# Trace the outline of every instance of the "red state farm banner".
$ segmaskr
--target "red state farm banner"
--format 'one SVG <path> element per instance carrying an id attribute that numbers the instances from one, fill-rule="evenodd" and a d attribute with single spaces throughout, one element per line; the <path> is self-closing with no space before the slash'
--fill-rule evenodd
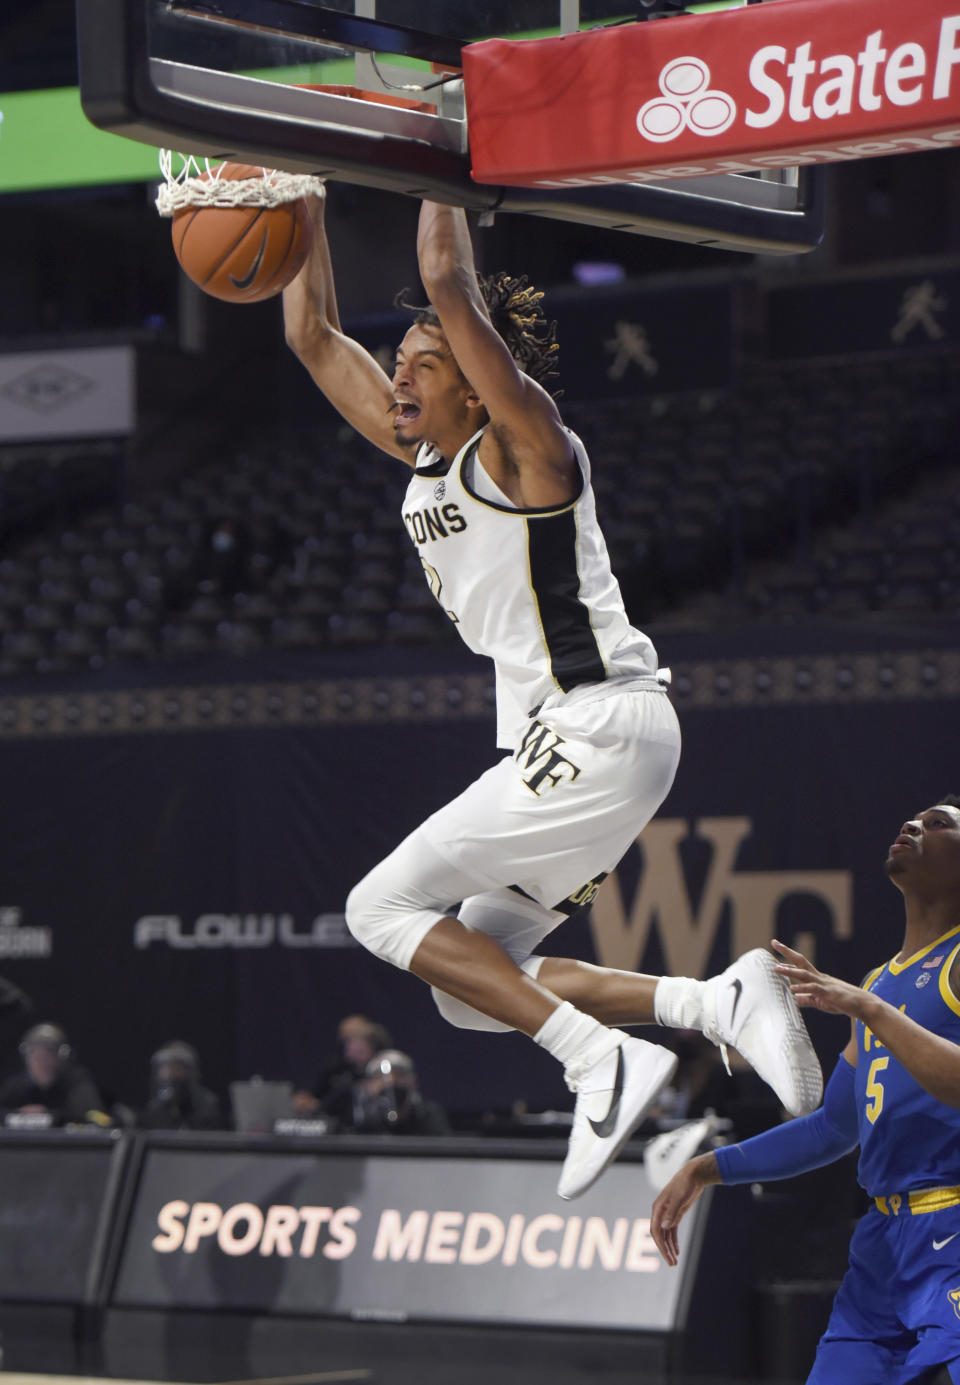
<path id="1" fill-rule="evenodd" d="M 487 40 L 462 50 L 473 178 L 478 182 L 551 188 L 612 182 L 638 182 L 859 158 L 960 144 L 960 0 L 840 0 L 784 0 L 740 10 L 658 20 L 539 40 Z"/>

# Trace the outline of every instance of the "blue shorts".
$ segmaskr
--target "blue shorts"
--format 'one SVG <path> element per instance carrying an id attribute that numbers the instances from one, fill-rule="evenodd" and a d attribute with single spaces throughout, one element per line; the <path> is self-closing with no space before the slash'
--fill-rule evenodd
<path id="1" fill-rule="evenodd" d="M 934 1366 L 948 1366 L 952 1381 L 960 1383 L 960 1204 L 937 1211 L 916 1214 L 884 1215 L 874 1207 L 861 1220 L 852 1236 L 849 1268 L 836 1296 L 828 1327 L 820 1343 L 808 1385 L 906 1385 Z"/>

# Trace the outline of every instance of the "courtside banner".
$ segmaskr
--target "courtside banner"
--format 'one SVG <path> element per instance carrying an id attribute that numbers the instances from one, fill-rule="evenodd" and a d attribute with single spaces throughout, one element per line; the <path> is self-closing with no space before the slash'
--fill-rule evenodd
<path id="1" fill-rule="evenodd" d="M 60 1130 L 35 1133 L 0 1131 L 0 1303 L 82 1304 L 95 1302 L 97 1286 L 97 1262 L 112 1214 L 110 1190 L 124 1152 L 118 1132 L 66 1132 Z"/>
<path id="2" fill-rule="evenodd" d="M 649 1233 L 649 1211 L 655 1195 L 638 1164 L 615 1166 L 574 1206 L 556 1197 L 559 1162 L 524 1159 L 348 1154 L 156 1145 L 147 1151 L 112 1299 L 114 1306 L 246 1310 L 383 1319 L 477 1320 L 502 1323 L 555 1324 L 664 1331 L 674 1328 L 689 1265 L 695 1264 L 701 1203 L 686 1219 L 680 1274 L 661 1262 Z"/>
<path id="3" fill-rule="evenodd" d="M 960 143 L 960 0 L 847 0 L 835 5 L 819 0 L 784 0 L 728 12 L 671 18 L 540 40 L 487 40 L 462 50 L 473 178 L 478 182 L 551 188 L 623 181 L 640 182 L 827 162 L 946 147 Z"/>

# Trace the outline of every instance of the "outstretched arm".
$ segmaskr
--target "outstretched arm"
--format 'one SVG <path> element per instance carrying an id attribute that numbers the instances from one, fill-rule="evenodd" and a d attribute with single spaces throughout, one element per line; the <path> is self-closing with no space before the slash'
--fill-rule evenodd
<path id="1" fill-rule="evenodd" d="M 917 1082 L 933 1097 L 951 1107 L 960 1108 L 960 1046 L 924 1028 L 897 1009 L 870 992 L 822 973 L 801 954 L 774 940 L 771 945 L 784 960 L 776 968 L 787 980 L 798 1004 L 861 1020 Z"/>
<path id="2" fill-rule="evenodd" d="M 374 358 L 360 344 L 343 334 L 339 320 L 330 255 L 324 224 L 325 197 L 310 198 L 313 235 L 311 249 L 302 271 L 282 293 L 286 342 L 309 371 L 316 384 L 342 416 L 369 441 L 387 453 L 415 465 L 415 449 L 401 447 L 395 439 L 393 424 L 393 394 L 390 380 Z"/>
<path id="3" fill-rule="evenodd" d="M 676 1266 L 679 1254 L 678 1225 L 708 1185 L 722 1183 L 732 1185 L 783 1179 L 824 1166 L 852 1151 L 858 1143 L 858 1123 L 854 1095 L 855 1041 L 852 1037 L 827 1085 L 822 1106 L 809 1115 L 793 1119 L 738 1144 L 721 1148 L 691 1160 L 673 1177 L 654 1202 L 650 1223 L 651 1235 L 668 1265 Z"/>
<path id="4" fill-rule="evenodd" d="M 661 1254 L 668 1265 L 674 1267 L 678 1264 L 679 1254 L 678 1228 L 682 1219 L 698 1199 L 706 1187 L 722 1182 L 715 1153 L 711 1152 L 698 1156 L 683 1166 L 660 1193 L 653 1204 L 650 1217 L 650 1233 Z"/>
<path id="5" fill-rule="evenodd" d="M 495 480 L 515 502 L 527 507 L 564 505 L 577 496 L 580 482 L 572 447 L 552 398 L 539 384 L 521 372 L 489 318 L 477 282 L 472 246 L 464 210 L 426 201 L 421 206 L 418 239 L 418 255 L 421 278 L 459 368 L 481 400 L 491 420 L 493 439 L 485 438 L 480 457 Z"/>

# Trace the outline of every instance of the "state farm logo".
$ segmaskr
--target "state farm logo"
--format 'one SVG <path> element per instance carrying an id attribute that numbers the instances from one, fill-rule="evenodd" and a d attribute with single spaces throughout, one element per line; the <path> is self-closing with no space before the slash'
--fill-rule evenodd
<path id="1" fill-rule="evenodd" d="M 674 140 L 684 129 L 705 137 L 719 136 L 731 127 L 737 112 L 736 104 L 730 94 L 710 88 L 710 69 L 701 59 L 691 56 L 681 56 L 664 65 L 658 79 L 661 95 L 648 101 L 640 108 L 636 118 L 638 131 L 648 140 L 659 143 Z"/>
<path id="2" fill-rule="evenodd" d="M 858 51 L 832 52 L 823 41 L 810 40 L 793 45 L 767 44 L 755 50 L 746 62 L 746 74 L 739 65 L 747 55 L 727 58 L 725 68 L 743 103 L 743 124 L 751 130 L 763 130 L 785 121 L 799 125 L 832 121 L 855 115 L 877 115 L 890 108 L 905 108 L 954 99 L 953 77 L 960 60 L 960 14 L 941 18 L 934 51 L 915 41 L 894 44 L 879 27 L 865 36 Z M 637 131 L 648 141 L 662 144 L 676 139 L 685 132 L 708 138 L 723 134 L 733 125 L 738 113 L 736 100 L 727 92 L 712 88 L 710 67 L 699 57 L 686 55 L 669 60 L 658 75 L 660 94 L 645 102 L 636 115 Z M 851 156 L 896 152 L 896 147 L 862 145 L 853 149 Z M 914 147 L 929 147 L 930 139 L 920 139 Z M 955 142 L 956 131 L 950 130 L 948 142 Z M 748 88 L 744 95 L 744 74 Z"/>

